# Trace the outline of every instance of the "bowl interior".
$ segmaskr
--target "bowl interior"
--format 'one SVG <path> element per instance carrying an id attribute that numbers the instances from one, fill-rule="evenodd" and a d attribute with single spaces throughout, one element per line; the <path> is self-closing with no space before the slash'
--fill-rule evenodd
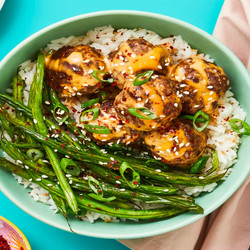
<path id="1" fill-rule="evenodd" d="M 247 105 L 250 91 L 250 81 L 248 72 L 234 54 L 228 49 L 205 32 L 193 26 L 178 20 L 157 14 L 133 11 L 107 11 L 79 16 L 61 22 L 44 29 L 30 37 L 19 45 L 3 59 L 0 65 L 0 92 L 4 92 L 9 85 L 14 75 L 19 64 L 30 58 L 34 59 L 39 49 L 45 46 L 51 40 L 66 36 L 75 35 L 83 35 L 90 29 L 106 25 L 111 25 L 115 28 L 143 28 L 151 30 L 164 37 L 171 35 L 180 35 L 193 47 L 215 59 L 216 63 L 223 67 L 229 78 L 231 83 L 232 89 L 241 105 L 250 117 L 250 106 Z M 166 220 L 135 223 L 131 222 L 111 223 L 97 222 L 93 224 L 81 222 L 73 218 L 70 223 L 75 233 L 91 236 L 107 238 L 132 238 L 147 237 L 166 232 L 182 227 L 199 219 L 213 211 L 229 198 L 237 189 L 242 183 L 248 174 L 250 167 L 249 163 L 250 157 L 248 150 L 250 143 L 250 138 L 243 138 L 243 144 L 240 146 L 238 163 L 234 166 L 232 174 L 212 192 L 197 198 L 197 202 L 203 207 L 205 212 L 203 215 L 199 215 L 188 213 Z M 14 179 L 11 175 L 2 169 L 0 169 L 0 188 L 4 194 L 22 209 L 39 220 L 59 228 L 70 231 L 63 216 L 52 213 L 48 206 L 35 201 L 29 197 L 28 190 L 24 190 Z"/>

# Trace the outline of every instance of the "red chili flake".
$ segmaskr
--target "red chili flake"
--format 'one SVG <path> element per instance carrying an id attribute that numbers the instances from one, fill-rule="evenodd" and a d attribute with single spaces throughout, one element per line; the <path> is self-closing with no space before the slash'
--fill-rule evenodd
<path id="1" fill-rule="evenodd" d="M 116 210 L 119 210 L 117 209 L 119 208 L 115 207 Z"/>
<path id="2" fill-rule="evenodd" d="M 173 46 L 170 46 L 170 49 L 173 49 Z"/>
<path id="3" fill-rule="evenodd" d="M 227 121 L 229 120 L 229 117 L 228 117 L 224 120 Z"/>
<path id="4" fill-rule="evenodd" d="M 110 86 L 116 86 L 117 84 L 117 82 L 115 82 Z"/>
<path id="5" fill-rule="evenodd" d="M 39 169 L 38 168 L 34 171 L 37 172 L 38 172 Z"/>
<path id="6" fill-rule="evenodd" d="M 81 196 L 80 199 L 83 199 Z"/>
<path id="7" fill-rule="evenodd" d="M 132 53 L 127 53 L 127 55 L 131 57 Z"/>
<path id="8" fill-rule="evenodd" d="M 117 176 L 116 179 L 121 179 L 122 177 L 121 176 Z"/>
<path id="9" fill-rule="evenodd" d="M 88 207 L 91 207 L 91 204 L 88 204 Z"/>
<path id="10" fill-rule="evenodd" d="M 48 138 L 45 138 L 46 141 L 48 141 Z"/>
<path id="11" fill-rule="evenodd" d="M 75 126 L 74 122 L 73 124 L 72 122 L 72 126 Z"/>
<path id="12" fill-rule="evenodd" d="M 18 169 L 15 169 L 14 172 L 17 173 L 18 171 Z"/>
<path id="13" fill-rule="evenodd" d="M 136 185 L 138 184 L 138 181 L 133 181 L 133 184 Z"/>
<path id="14" fill-rule="evenodd" d="M 61 146 L 62 150 L 63 149 L 65 148 L 65 144 L 64 142 Z"/>
<path id="15" fill-rule="evenodd" d="M 131 194 L 131 195 L 135 196 L 136 195 L 133 191 Z"/>
<path id="16" fill-rule="evenodd" d="M 124 35 L 124 31 L 123 33 L 122 31 L 121 36 Z"/>
<path id="17" fill-rule="evenodd" d="M 100 208 L 96 208 L 97 210 L 102 211 L 102 209 Z"/>
<path id="18" fill-rule="evenodd" d="M 98 190 L 98 193 L 102 193 L 102 190 Z"/>
<path id="19" fill-rule="evenodd" d="M 101 84 L 101 82 L 98 82 L 97 87 L 98 88 L 100 88 Z"/>
<path id="20" fill-rule="evenodd" d="M 30 126 L 31 125 L 30 122 L 26 122 L 26 125 Z"/>

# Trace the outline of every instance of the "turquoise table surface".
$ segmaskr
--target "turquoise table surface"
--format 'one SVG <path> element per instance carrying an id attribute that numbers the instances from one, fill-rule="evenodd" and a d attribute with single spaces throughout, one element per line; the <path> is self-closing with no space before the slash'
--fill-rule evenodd
<path id="1" fill-rule="evenodd" d="M 13 48 L 23 40 L 35 32 L 53 23 L 73 16 L 90 12 L 105 10 L 115 10 L 120 9 L 148 11 L 166 15 L 177 18 L 192 24 L 206 31 L 211 34 L 212 33 L 224 0 L 176 0 L 172 1 L 168 0 L 140 1 L 128 0 L 124 1 L 110 0 L 105 1 L 97 0 L 90 1 L 82 0 L 6 0 L 4 5 L 0 13 L 0 60 Z M 115 240 L 99 239 L 78 235 L 60 230 L 47 225 L 37 220 L 25 213 L 10 201 L 0 192 L 0 215 L 8 219 L 18 226 L 27 237 L 33 250 L 61 250 L 68 249 L 72 250 L 81 249 L 87 250 L 94 249 L 120 250 L 127 248 Z"/>

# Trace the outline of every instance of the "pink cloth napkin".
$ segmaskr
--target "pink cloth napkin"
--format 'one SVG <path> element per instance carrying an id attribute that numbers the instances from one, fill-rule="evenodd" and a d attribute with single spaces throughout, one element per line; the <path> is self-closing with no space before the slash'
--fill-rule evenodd
<path id="1" fill-rule="evenodd" d="M 250 174 L 243 184 L 233 196 L 222 206 L 208 216 L 187 226 L 171 232 L 153 237 L 127 240 L 121 240 L 119 241 L 132 249 L 137 250 L 213 250 L 248 250 L 250 245 Z M 214 31 L 213 35 L 233 51 L 240 59 L 250 72 L 250 0 L 226 0 L 224 4 Z"/>

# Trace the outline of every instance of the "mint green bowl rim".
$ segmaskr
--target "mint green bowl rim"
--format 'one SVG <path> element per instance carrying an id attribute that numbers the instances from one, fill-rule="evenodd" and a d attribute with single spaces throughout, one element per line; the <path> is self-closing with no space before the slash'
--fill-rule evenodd
<path id="1" fill-rule="evenodd" d="M 0 70 L 9 59 L 26 44 L 30 42 L 34 39 L 50 30 L 62 25 L 75 21 L 91 17 L 119 14 L 126 15 L 126 14 L 131 15 L 156 18 L 176 23 L 199 34 L 202 37 L 204 37 L 210 41 L 224 53 L 228 55 L 238 66 L 240 72 L 246 80 L 246 84 L 250 86 L 250 77 L 248 72 L 245 67 L 237 57 L 233 54 L 234 53 L 216 39 L 206 32 L 188 23 L 174 18 L 159 14 L 149 12 L 128 10 L 113 10 L 111 11 L 101 11 L 84 14 L 73 17 L 57 22 L 42 29 L 27 38 L 13 49 L 4 57 L 0 63 Z M 147 237 L 164 233 L 183 227 L 196 221 L 204 217 L 223 204 L 226 200 L 230 198 L 233 194 L 242 184 L 250 172 L 250 163 L 249 166 L 244 168 L 239 178 L 230 192 L 226 192 L 219 200 L 207 208 L 202 215 L 193 214 L 176 226 L 168 227 L 166 218 L 165 227 L 161 226 L 157 230 L 157 226 L 150 232 L 141 232 L 137 229 L 134 231 L 123 234 L 112 233 L 95 233 L 94 230 L 90 232 L 81 230 L 80 234 L 88 236 L 104 238 L 112 238 L 127 239 Z M 31 209 L 26 207 L 23 203 L 16 201 L 15 199 L 5 186 L 0 183 L 0 189 L 11 201 L 28 214 L 39 220 L 52 226 L 68 231 L 71 231 L 67 226 L 59 225 L 55 222 L 41 216 Z"/>

